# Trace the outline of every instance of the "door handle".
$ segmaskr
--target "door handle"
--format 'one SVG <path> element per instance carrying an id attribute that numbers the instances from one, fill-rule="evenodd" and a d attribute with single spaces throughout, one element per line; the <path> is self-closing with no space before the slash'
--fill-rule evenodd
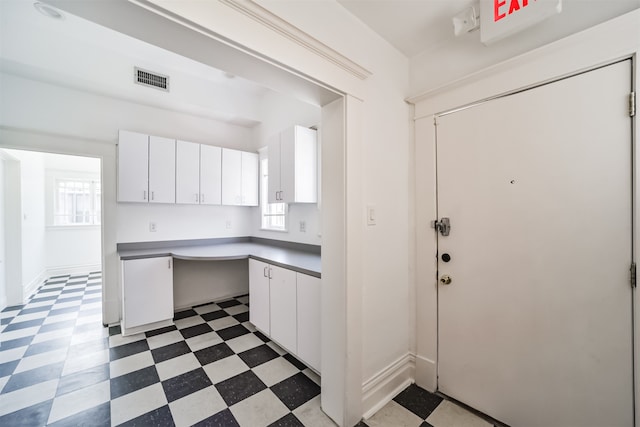
<path id="1" fill-rule="evenodd" d="M 440 279 L 440 283 L 444 285 L 448 285 L 451 284 L 452 280 L 450 276 L 448 275 L 442 275 Z"/>
<path id="2" fill-rule="evenodd" d="M 268 266 L 265 266 L 263 270 L 263 273 L 264 277 L 268 277 L 267 272 Z"/>

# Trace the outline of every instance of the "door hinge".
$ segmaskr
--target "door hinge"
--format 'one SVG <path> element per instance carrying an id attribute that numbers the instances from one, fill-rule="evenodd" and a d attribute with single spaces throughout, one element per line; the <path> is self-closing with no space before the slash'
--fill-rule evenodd
<path id="1" fill-rule="evenodd" d="M 637 285 L 637 267 L 635 262 L 633 262 L 631 263 L 630 272 L 630 280 L 632 288 L 635 288 Z"/>
<path id="2" fill-rule="evenodd" d="M 443 217 L 440 221 L 436 220 L 431 222 L 431 226 L 438 232 L 439 232 L 444 236 L 448 236 L 451 230 L 450 219 L 446 217 Z"/>
<path id="3" fill-rule="evenodd" d="M 629 95 L 629 113 L 630 117 L 634 117 L 636 113 L 636 96 L 635 92 L 631 92 Z"/>

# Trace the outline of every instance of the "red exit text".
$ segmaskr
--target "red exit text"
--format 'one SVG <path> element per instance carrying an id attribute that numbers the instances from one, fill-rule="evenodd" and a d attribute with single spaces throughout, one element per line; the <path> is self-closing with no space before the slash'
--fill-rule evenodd
<path id="1" fill-rule="evenodd" d="M 529 0 L 494 0 L 494 22 L 497 22 L 509 15 L 529 5 Z M 506 7 L 508 2 L 508 10 Z M 535 2 L 537 0 L 531 0 Z"/>

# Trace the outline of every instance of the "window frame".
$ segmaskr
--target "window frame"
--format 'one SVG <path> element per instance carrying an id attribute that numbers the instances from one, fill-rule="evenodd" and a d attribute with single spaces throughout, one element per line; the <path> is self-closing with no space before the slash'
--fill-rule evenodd
<path id="1" fill-rule="evenodd" d="M 47 170 L 50 192 L 49 201 L 50 199 L 49 208 L 47 214 L 47 226 L 53 228 L 78 228 L 101 227 L 102 219 L 102 185 L 99 174 L 67 171 Z M 63 214 L 59 212 L 60 183 L 78 183 L 84 186 L 88 184 L 89 208 L 84 215 L 88 216 L 88 221 L 77 223 L 69 222 L 59 223 L 59 218 L 64 218 L 70 216 L 69 212 Z"/>

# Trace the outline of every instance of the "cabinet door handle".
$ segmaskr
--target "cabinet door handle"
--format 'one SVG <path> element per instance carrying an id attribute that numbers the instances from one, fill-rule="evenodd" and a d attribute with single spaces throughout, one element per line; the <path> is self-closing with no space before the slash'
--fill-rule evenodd
<path id="1" fill-rule="evenodd" d="M 168 263 L 168 269 L 171 269 L 171 261 L 169 258 Z"/>
<path id="2" fill-rule="evenodd" d="M 205 196 L 203 192 L 200 197 L 201 204 L 202 203 L 206 202 L 205 201 Z"/>
<path id="3" fill-rule="evenodd" d="M 147 200 L 147 191 L 145 190 L 143 190 L 143 200 Z"/>
<path id="4" fill-rule="evenodd" d="M 199 202 L 199 196 L 197 192 L 195 195 L 195 202 Z"/>
<path id="5" fill-rule="evenodd" d="M 271 279 L 272 279 L 272 270 L 270 266 L 269 268 L 268 272 L 269 270 L 268 278 Z"/>
<path id="6" fill-rule="evenodd" d="M 151 191 L 151 200 L 152 200 L 156 199 L 154 197 L 154 191 Z"/>
<path id="7" fill-rule="evenodd" d="M 264 277 L 268 277 L 267 272 L 268 266 L 265 266 L 263 272 Z"/>

